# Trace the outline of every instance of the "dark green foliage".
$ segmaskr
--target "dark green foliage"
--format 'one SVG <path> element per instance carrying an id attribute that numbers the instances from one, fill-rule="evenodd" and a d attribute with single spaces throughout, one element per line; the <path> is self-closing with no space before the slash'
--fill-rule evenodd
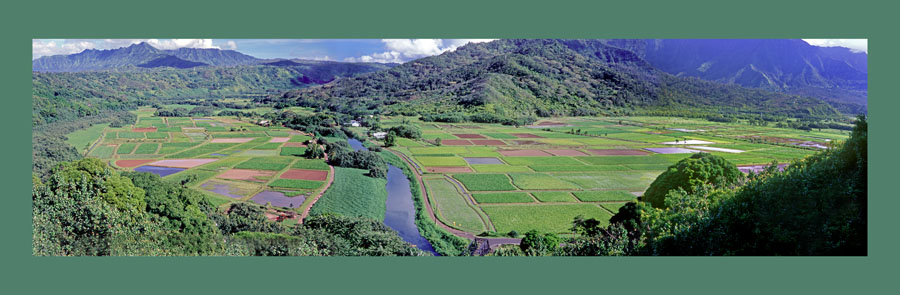
<path id="1" fill-rule="evenodd" d="M 329 154 L 328 164 L 333 166 L 364 169 L 369 171 L 371 177 L 382 178 L 386 177 L 387 166 L 383 159 L 379 156 L 377 152 L 364 150 L 360 150 L 354 151 L 346 142 L 341 141 L 328 144 L 325 152 Z"/>
<path id="2" fill-rule="evenodd" d="M 227 235 L 242 232 L 255 232 L 278 233 L 286 233 L 286 228 L 277 223 L 269 221 L 264 214 L 265 210 L 257 205 L 249 203 L 240 202 L 231 204 L 227 214 L 216 214 L 210 215 L 217 225 L 223 235 Z"/>
<path id="3" fill-rule="evenodd" d="M 535 230 L 531 230 L 525 234 L 521 241 L 520 248 L 526 255 L 533 256 L 541 256 L 553 254 L 559 246 L 560 240 L 554 233 L 546 233 L 542 234 Z"/>
<path id="4" fill-rule="evenodd" d="M 387 130 L 388 134 L 393 133 L 397 136 L 412 139 L 419 139 L 422 135 L 421 131 L 418 126 L 414 125 L 406 124 L 402 124 L 397 126 L 392 127 Z"/>
<path id="5" fill-rule="evenodd" d="M 743 174 L 738 170 L 736 166 L 723 158 L 709 153 L 696 153 L 690 157 L 686 158 L 671 166 L 652 183 L 642 197 L 642 200 L 651 203 L 654 207 L 663 208 L 666 206 L 665 201 L 666 195 L 670 190 L 677 189 L 682 189 L 689 193 L 693 191 L 695 187 L 703 185 L 724 186 L 732 185 L 743 179 Z"/>
<path id="6" fill-rule="evenodd" d="M 319 216 L 311 216 L 304 221 L 303 225 L 295 230 L 293 235 L 299 236 L 308 241 L 314 241 L 316 246 L 328 255 L 341 256 L 424 256 L 428 254 L 411 246 L 400 238 L 397 233 L 379 221 L 360 217 L 346 217 L 330 215 L 321 215 Z"/>

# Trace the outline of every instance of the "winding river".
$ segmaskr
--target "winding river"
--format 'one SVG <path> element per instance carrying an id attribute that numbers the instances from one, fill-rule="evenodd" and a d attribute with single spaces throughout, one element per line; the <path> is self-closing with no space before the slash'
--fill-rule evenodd
<path id="1" fill-rule="evenodd" d="M 436 256 L 439 256 L 432 246 L 419 232 L 415 224 L 415 207 L 412 198 L 409 180 L 403 172 L 403 170 L 392 165 L 388 164 L 387 182 L 386 187 L 387 192 L 386 209 L 384 224 L 398 232 L 401 238 L 405 241 L 424 251 L 431 253 Z M 367 150 L 359 140 L 350 138 L 348 142 L 354 150 Z"/>

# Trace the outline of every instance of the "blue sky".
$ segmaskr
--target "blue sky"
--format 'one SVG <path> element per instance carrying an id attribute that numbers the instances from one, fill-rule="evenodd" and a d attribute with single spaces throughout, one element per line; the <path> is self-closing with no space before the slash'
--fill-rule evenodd
<path id="1" fill-rule="evenodd" d="M 486 42 L 492 39 L 35 39 L 33 43 L 33 58 L 50 55 L 78 53 L 86 49 L 111 49 L 123 47 L 142 42 L 146 42 L 160 49 L 172 49 L 185 47 L 194 48 L 214 48 L 235 50 L 259 58 L 280 58 L 343 61 L 386 62 L 403 62 L 448 51 L 470 42 Z M 857 51 L 867 52 L 867 39 L 805 39 L 808 43 L 818 46 L 838 46 L 847 47 Z"/>

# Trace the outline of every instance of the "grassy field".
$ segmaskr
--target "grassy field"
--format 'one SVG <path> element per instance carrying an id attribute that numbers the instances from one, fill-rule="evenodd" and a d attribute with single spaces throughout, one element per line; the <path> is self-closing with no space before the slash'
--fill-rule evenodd
<path id="1" fill-rule="evenodd" d="M 533 229 L 543 232 L 564 233 L 570 232 L 571 224 L 575 216 L 581 215 L 587 218 L 596 218 L 606 225 L 611 215 L 605 210 L 594 204 L 555 204 L 553 205 L 485 205 L 481 207 L 490 217 L 497 231 L 503 233 L 513 230 L 523 233 Z"/>
<path id="2" fill-rule="evenodd" d="M 105 159 L 111 158 L 116 149 L 116 146 L 100 145 L 99 145 L 93 149 L 89 154 L 89 156 L 98 158 Z"/>
<path id="3" fill-rule="evenodd" d="M 307 148 L 303 147 L 282 147 L 280 151 L 280 155 L 283 156 L 303 156 L 306 152 Z"/>
<path id="4" fill-rule="evenodd" d="M 367 170 L 351 168 L 335 167 L 334 182 L 330 187 L 311 209 L 310 214 L 320 214 L 331 213 L 349 216 L 361 216 L 383 221 L 386 209 L 385 204 L 388 195 L 385 188 L 386 180 L 379 178 L 373 178 L 366 176 Z"/>
<path id="5" fill-rule="evenodd" d="M 234 167 L 236 168 L 243 169 L 272 170 L 282 170 L 290 165 L 293 159 L 281 157 L 256 157 L 241 163 Z"/>
<path id="6" fill-rule="evenodd" d="M 132 153 L 135 149 L 137 145 L 136 143 L 125 143 L 120 145 L 116 151 L 116 154 L 128 154 Z"/>
<path id="7" fill-rule="evenodd" d="M 511 173 L 510 176 L 516 186 L 522 189 L 541 189 L 545 190 L 554 189 L 576 189 L 579 187 L 574 184 L 546 174 L 536 173 Z"/>
<path id="8" fill-rule="evenodd" d="M 444 223 L 463 230 L 471 232 L 482 232 L 487 230 L 479 214 L 467 202 L 452 183 L 442 178 L 438 179 L 426 179 L 425 183 L 429 190 L 429 194 L 432 198 L 436 212 Z"/>
<path id="9" fill-rule="evenodd" d="M 577 201 L 573 197 L 573 195 L 569 192 L 542 191 L 543 192 L 532 192 L 531 194 L 537 199 L 541 202 L 573 202 Z"/>
<path id="10" fill-rule="evenodd" d="M 528 193 L 522 192 L 503 192 L 501 193 L 475 193 L 471 196 L 479 203 L 531 203 L 535 201 L 530 197 Z"/>
<path id="11" fill-rule="evenodd" d="M 596 202 L 619 201 L 628 201 L 632 200 L 636 198 L 636 196 L 626 191 L 582 191 L 578 192 L 574 192 L 574 195 L 580 200 L 584 202 Z"/>
<path id="12" fill-rule="evenodd" d="M 159 144 L 155 143 L 142 143 L 134 152 L 134 154 L 155 154 L 158 148 L 159 148 Z"/>
<path id="13" fill-rule="evenodd" d="M 329 166 L 322 160 L 299 159 L 292 165 L 292 168 L 302 169 L 321 170 L 329 170 Z"/>
<path id="14" fill-rule="evenodd" d="M 305 189 L 315 189 L 321 187 L 324 183 L 324 182 L 317 181 L 301 180 L 293 179 L 277 179 L 268 184 L 272 187 L 286 188 Z"/>
<path id="15" fill-rule="evenodd" d="M 107 123 L 103 124 L 95 124 L 88 128 L 84 129 L 77 130 L 73 132 L 66 135 L 66 143 L 73 146 L 80 152 L 84 152 L 91 144 L 99 139 L 103 133 L 103 130 L 110 124 Z"/>
<path id="16" fill-rule="evenodd" d="M 468 190 L 475 191 L 501 191 L 514 190 L 516 189 L 510 182 L 509 178 L 504 174 L 456 174 L 452 176 L 461 182 Z"/>

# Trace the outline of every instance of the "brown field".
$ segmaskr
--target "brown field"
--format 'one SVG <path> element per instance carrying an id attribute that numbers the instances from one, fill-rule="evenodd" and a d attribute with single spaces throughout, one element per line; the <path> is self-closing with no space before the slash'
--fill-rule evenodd
<path id="1" fill-rule="evenodd" d="M 302 143 L 298 142 L 288 142 L 284 144 L 283 147 L 306 147 L 306 145 Z"/>
<path id="2" fill-rule="evenodd" d="M 217 176 L 218 178 L 235 180 L 239 180 L 259 182 L 264 182 L 264 180 L 257 177 L 270 177 L 274 175 L 276 171 L 255 170 L 247 169 L 231 169 Z"/>
<path id="3" fill-rule="evenodd" d="M 426 167 L 426 171 L 428 172 L 435 173 L 459 173 L 474 172 L 468 167 Z"/>
<path id="4" fill-rule="evenodd" d="M 461 139 L 457 140 L 447 139 L 449 140 L 443 140 L 440 142 L 444 145 L 456 146 L 465 145 L 473 145 L 471 141 Z"/>
<path id="5" fill-rule="evenodd" d="M 133 127 L 132 132 L 156 132 L 157 130 L 157 128 L 155 127 L 151 127 L 147 128 L 134 128 Z"/>
<path id="6" fill-rule="evenodd" d="M 216 161 L 218 159 L 172 159 L 168 160 L 162 160 L 151 163 L 154 166 L 168 167 L 179 168 L 192 168 L 198 166 Z"/>
<path id="7" fill-rule="evenodd" d="M 545 151 L 557 156 L 587 156 L 589 155 L 585 153 L 577 150 L 569 149 L 547 149 L 549 150 L 545 150 Z"/>
<path id="8" fill-rule="evenodd" d="M 471 142 L 476 145 L 488 145 L 497 146 L 506 145 L 506 143 L 500 140 L 494 140 L 486 139 L 480 140 L 475 139 L 471 140 Z"/>
<path id="9" fill-rule="evenodd" d="M 158 160 L 152 159 L 143 159 L 141 160 L 119 160 L 115 162 L 115 165 L 120 167 L 127 168 L 136 167 L 151 162 L 156 161 Z"/>
<path id="10" fill-rule="evenodd" d="M 245 143 L 250 141 L 254 139 L 255 138 L 216 138 L 209 141 L 212 143 Z"/>
<path id="11" fill-rule="evenodd" d="M 510 133 L 510 135 L 520 138 L 544 138 L 542 137 L 534 134 L 526 133 Z"/>
<path id="12" fill-rule="evenodd" d="M 289 142 L 287 141 L 291 138 L 287 137 L 274 137 L 267 142 L 274 143 L 282 143 Z"/>
<path id="13" fill-rule="evenodd" d="M 317 170 L 295 169 L 290 169 L 282 174 L 279 178 L 290 179 L 306 180 L 319 181 L 325 181 L 328 175 L 328 171 Z"/>
<path id="14" fill-rule="evenodd" d="M 476 138 L 477 139 L 481 139 L 485 138 L 485 137 L 479 134 L 452 134 L 455 136 L 459 138 L 466 139 Z"/>
<path id="15" fill-rule="evenodd" d="M 498 152 L 504 156 L 552 156 L 552 155 L 548 153 L 541 150 L 529 150 L 525 149 L 527 150 L 497 150 L 497 153 Z"/>
<path id="16" fill-rule="evenodd" d="M 548 121 L 539 122 L 539 123 L 535 125 L 540 126 L 554 126 L 561 125 L 565 125 L 567 124 L 560 122 Z"/>
<path id="17" fill-rule="evenodd" d="M 649 154 L 641 150 L 625 149 L 590 149 L 587 151 L 594 155 L 603 156 L 612 156 L 633 155 L 647 155 Z"/>

